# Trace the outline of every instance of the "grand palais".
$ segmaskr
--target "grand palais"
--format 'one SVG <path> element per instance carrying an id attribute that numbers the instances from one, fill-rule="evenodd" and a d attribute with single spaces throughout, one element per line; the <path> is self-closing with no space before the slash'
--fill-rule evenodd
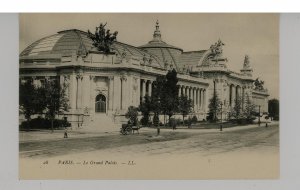
<path id="1" fill-rule="evenodd" d="M 196 116 L 200 120 L 206 119 L 209 101 L 215 90 L 223 103 L 223 119 L 235 103 L 235 99 L 239 97 L 243 98 L 248 95 L 261 112 L 268 112 L 268 91 L 264 89 L 258 89 L 254 87 L 253 70 L 250 58 L 246 55 L 244 61 L 240 63 L 240 72 L 231 71 L 228 67 L 229 61 L 223 53 L 222 48 L 225 44 L 220 40 L 216 39 L 211 46 L 204 50 L 187 51 L 164 42 L 158 21 L 154 28 L 153 39 L 146 44 L 137 47 L 118 41 L 114 42 L 112 46 L 113 53 L 107 54 L 98 51 L 93 45 L 93 41 L 88 37 L 87 32 L 75 29 L 61 31 L 36 41 L 23 50 L 19 57 L 20 81 L 29 78 L 33 78 L 35 84 L 41 84 L 46 78 L 57 79 L 62 83 L 68 83 L 67 93 L 70 109 L 64 114 L 73 127 L 91 127 L 98 128 L 102 126 L 114 126 L 125 121 L 125 114 L 129 106 L 139 106 L 145 95 L 152 95 L 152 84 L 157 76 L 164 75 L 171 69 L 176 69 L 179 82 L 179 96 L 185 95 L 192 100 L 193 106 L 192 116 Z"/>

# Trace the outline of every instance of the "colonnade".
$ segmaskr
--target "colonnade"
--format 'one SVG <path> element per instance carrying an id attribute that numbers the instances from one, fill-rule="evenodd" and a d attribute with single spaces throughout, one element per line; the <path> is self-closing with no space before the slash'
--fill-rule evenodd
<path id="1" fill-rule="evenodd" d="M 238 85 L 230 84 L 229 87 L 229 105 L 230 107 L 234 107 L 237 101 L 240 100 L 241 100 L 242 108 L 242 110 L 244 106 L 245 94 L 245 87 L 242 87 Z"/>
<path id="2" fill-rule="evenodd" d="M 197 110 L 202 110 L 204 111 L 206 107 L 206 89 L 202 88 L 195 87 L 191 86 L 179 85 L 179 91 L 178 95 L 181 96 L 186 96 L 190 99 L 192 100 L 192 104 L 195 112 Z"/>
<path id="3" fill-rule="evenodd" d="M 145 97 L 146 95 L 151 96 L 152 94 L 152 87 L 153 81 L 148 79 L 140 79 L 141 83 L 140 82 L 141 89 L 140 87 L 141 92 L 140 93 L 140 97 L 141 99 Z"/>

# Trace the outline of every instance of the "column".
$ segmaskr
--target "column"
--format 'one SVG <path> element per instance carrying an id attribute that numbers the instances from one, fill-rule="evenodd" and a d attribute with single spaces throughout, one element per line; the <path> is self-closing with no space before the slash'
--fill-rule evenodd
<path id="1" fill-rule="evenodd" d="M 95 92 L 95 84 L 94 79 L 95 81 L 95 76 L 91 75 L 90 76 L 90 112 L 93 113 L 95 112 L 95 95 L 96 97 Z"/>
<path id="2" fill-rule="evenodd" d="M 77 93 L 76 108 L 77 110 L 81 110 L 82 108 L 82 81 L 83 77 L 81 73 L 79 73 L 76 75 L 77 83 Z"/>
<path id="3" fill-rule="evenodd" d="M 191 88 L 187 87 L 187 96 L 189 100 L 190 98 L 190 89 Z"/>
<path id="4" fill-rule="evenodd" d="M 206 91 L 207 90 L 203 89 L 203 108 L 202 108 L 204 112 L 206 109 Z"/>
<path id="5" fill-rule="evenodd" d="M 108 110 L 111 111 L 113 110 L 113 96 L 114 82 L 114 78 L 113 76 L 109 76 L 108 79 L 109 83 L 108 96 Z"/>
<path id="6" fill-rule="evenodd" d="M 199 88 L 197 88 L 196 91 L 196 108 L 198 111 L 199 107 Z"/>
<path id="7" fill-rule="evenodd" d="M 126 105 L 126 110 L 129 106 L 133 105 L 132 106 L 134 105 L 133 100 L 133 91 L 132 80 L 132 76 L 128 75 L 130 76 L 127 76 L 126 87 L 125 86 L 126 97 L 127 97 L 125 101 Z"/>
<path id="8" fill-rule="evenodd" d="M 136 97 L 135 98 L 136 102 L 136 106 L 139 106 L 140 104 L 140 95 L 141 97 L 140 92 L 140 79 L 138 78 L 136 78 L 135 85 L 137 86 L 136 91 Z"/>
<path id="9" fill-rule="evenodd" d="M 152 94 L 152 81 L 149 80 L 148 85 L 148 96 L 151 96 Z"/>
<path id="10" fill-rule="evenodd" d="M 89 101 L 90 93 L 90 89 L 89 91 L 90 87 L 89 77 L 88 75 L 84 75 L 82 80 L 83 83 L 82 90 L 83 88 L 82 93 L 82 101 L 83 99 L 82 103 L 83 101 L 82 108 L 85 110 L 83 111 L 88 111 L 86 110 L 89 106 Z"/>
<path id="11" fill-rule="evenodd" d="M 127 109 L 126 100 L 128 97 L 126 97 L 126 90 L 129 90 L 127 89 L 126 89 L 127 79 L 124 75 L 122 78 L 121 76 L 121 110 L 125 110 Z"/>
<path id="12" fill-rule="evenodd" d="M 236 98 L 236 88 L 233 84 L 231 88 L 232 88 L 232 95 L 231 93 L 232 99 L 232 104 L 231 104 L 233 108 L 235 106 Z"/>
<path id="13" fill-rule="evenodd" d="M 113 92 L 114 90 L 113 99 L 113 109 L 116 110 L 120 110 L 120 106 L 121 94 L 121 83 L 120 76 L 114 76 L 114 77 L 113 81 L 114 79 Z"/>
<path id="14" fill-rule="evenodd" d="M 242 100 L 242 110 L 244 110 L 244 106 L 245 96 L 244 97 L 245 91 L 245 87 L 242 87 L 242 96 L 241 94 Z"/>
<path id="15" fill-rule="evenodd" d="M 70 103 L 71 110 L 75 110 L 76 108 L 77 91 L 77 88 L 76 90 L 77 86 L 76 76 L 75 74 L 71 74 L 70 77 L 70 83 L 69 87 L 70 89 L 69 93 L 70 92 L 69 96 L 70 100 L 69 99 Z"/>
<path id="16" fill-rule="evenodd" d="M 199 109 L 201 110 L 203 106 L 202 96 L 203 90 L 202 92 L 202 87 L 199 91 Z"/>
<path id="17" fill-rule="evenodd" d="M 142 101 L 145 96 L 146 94 L 146 83 L 145 79 L 142 79 Z"/>
<path id="18" fill-rule="evenodd" d="M 198 109 L 197 108 L 196 99 L 196 88 L 193 88 L 193 100 L 194 110 Z"/>

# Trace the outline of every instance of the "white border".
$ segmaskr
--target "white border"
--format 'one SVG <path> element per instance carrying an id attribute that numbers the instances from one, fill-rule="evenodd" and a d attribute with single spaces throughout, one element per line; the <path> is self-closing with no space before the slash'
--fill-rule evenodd
<path id="1" fill-rule="evenodd" d="M 299 11 L 298 0 L 86 0 L 82 1 L 78 0 L 22 0 L 10 0 L 1 2 L 0 12 L 5 12 L 88 12 L 160 12 L 283 12 L 292 12 Z"/>
<path id="2" fill-rule="evenodd" d="M 51 189 L 62 190 L 70 189 L 74 190 L 85 189 L 109 189 L 132 190 L 139 189 L 148 190 L 170 189 L 174 190 L 181 189 L 211 189 L 246 190 L 248 189 L 255 190 L 265 189 L 278 190 L 300 189 L 300 127 L 299 122 L 300 108 L 299 89 L 300 55 L 300 14 L 282 14 L 280 21 L 280 95 L 281 116 L 280 133 L 281 157 L 281 176 L 280 180 L 223 180 L 165 181 L 97 181 L 86 180 L 74 181 L 55 180 L 51 181 L 34 180 L 18 181 L 18 136 L 17 127 L 18 107 L 18 43 L 19 39 L 18 32 L 18 14 L 0 14 L 0 53 L 1 57 L 0 61 L 1 65 L 0 74 L 0 123 L 1 127 L 0 136 L 0 190 L 18 190 L 16 189 L 28 190 L 42 189 L 45 190 Z"/>

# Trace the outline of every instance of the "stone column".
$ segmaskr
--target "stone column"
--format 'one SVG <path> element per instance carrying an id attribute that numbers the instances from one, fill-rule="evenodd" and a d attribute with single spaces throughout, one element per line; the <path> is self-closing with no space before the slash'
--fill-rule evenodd
<path id="1" fill-rule="evenodd" d="M 245 96 L 245 89 L 246 88 L 242 87 L 242 96 L 241 94 L 242 100 L 242 110 L 244 110 L 244 106 Z"/>
<path id="2" fill-rule="evenodd" d="M 113 92 L 114 86 L 114 78 L 113 76 L 109 76 L 108 79 L 109 83 L 108 96 L 108 110 L 111 111 L 113 110 L 113 94 L 114 90 Z"/>
<path id="3" fill-rule="evenodd" d="M 196 95 L 196 88 L 193 88 L 193 100 L 194 110 L 198 109 L 197 108 L 197 104 L 196 99 L 197 96 Z"/>
<path id="4" fill-rule="evenodd" d="M 134 79 L 137 81 L 135 81 L 136 89 L 136 97 L 135 98 L 136 102 L 136 106 L 139 106 L 140 104 L 140 95 L 141 97 L 140 92 L 140 79 L 138 78 Z"/>
<path id="5" fill-rule="evenodd" d="M 133 98 L 133 84 L 132 86 L 133 81 L 133 77 L 131 76 L 127 76 L 126 89 L 125 89 L 127 94 L 126 97 L 127 95 L 126 102 L 126 110 L 129 106 L 133 106 L 134 105 Z"/>
<path id="6" fill-rule="evenodd" d="M 146 80 L 144 79 L 142 79 L 142 101 L 145 96 L 146 94 Z"/>
<path id="7" fill-rule="evenodd" d="M 90 113 L 94 113 L 95 111 L 95 84 L 94 79 L 95 81 L 95 76 L 91 75 L 90 76 Z"/>
<path id="8" fill-rule="evenodd" d="M 191 88 L 187 87 L 187 96 L 189 100 L 190 98 L 190 89 Z"/>
<path id="9" fill-rule="evenodd" d="M 151 96 L 152 94 L 152 81 L 149 80 L 148 87 L 148 96 Z"/>
<path id="10" fill-rule="evenodd" d="M 70 77 L 69 91 L 70 105 L 72 111 L 74 111 L 76 108 L 77 91 L 77 88 L 76 90 L 77 86 L 76 76 L 75 74 L 71 74 Z"/>
<path id="11" fill-rule="evenodd" d="M 123 76 L 122 78 L 121 76 L 121 110 L 125 110 L 127 109 L 126 105 L 127 103 L 126 99 L 130 98 L 125 96 L 127 96 L 127 94 L 126 93 L 128 89 L 126 89 L 127 85 L 126 86 L 127 82 L 127 77 Z"/>
<path id="12" fill-rule="evenodd" d="M 79 73 L 76 75 L 77 83 L 77 98 L 76 103 L 77 101 L 76 106 L 77 104 L 76 108 L 77 110 L 81 110 L 82 108 L 82 81 L 83 77 L 81 73 Z"/>
<path id="13" fill-rule="evenodd" d="M 232 107 L 236 106 L 235 105 L 236 99 L 236 88 L 233 84 L 232 86 L 232 95 L 231 93 L 232 97 Z"/>
<path id="14" fill-rule="evenodd" d="M 178 97 L 182 96 L 181 95 L 181 85 L 178 85 L 179 89 L 178 87 Z"/>
<path id="15" fill-rule="evenodd" d="M 206 100 L 207 102 L 206 97 L 206 91 L 204 88 L 203 93 L 203 111 L 207 110 L 206 109 Z"/>
<path id="16" fill-rule="evenodd" d="M 202 95 L 202 87 L 199 91 L 199 109 L 201 110 L 203 106 Z"/>
<path id="17" fill-rule="evenodd" d="M 121 83 L 120 76 L 114 76 L 114 80 L 113 91 L 114 91 L 113 98 L 113 109 L 116 110 L 120 110 L 120 106 L 121 94 Z"/>
<path id="18" fill-rule="evenodd" d="M 196 88 L 196 100 L 195 98 L 196 102 L 196 108 L 198 111 L 199 107 L 199 88 Z"/>
<path id="19" fill-rule="evenodd" d="M 85 109 L 88 109 L 89 105 L 90 90 L 90 86 L 89 77 L 88 75 L 84 75 L 82 81 L 83 79 L 82 83 L 83 81 L 82 92 L 82 98 L 83 102 L 82 100 L 83 103 L 82 107 L 84 110 L 85 112 Z"/>

